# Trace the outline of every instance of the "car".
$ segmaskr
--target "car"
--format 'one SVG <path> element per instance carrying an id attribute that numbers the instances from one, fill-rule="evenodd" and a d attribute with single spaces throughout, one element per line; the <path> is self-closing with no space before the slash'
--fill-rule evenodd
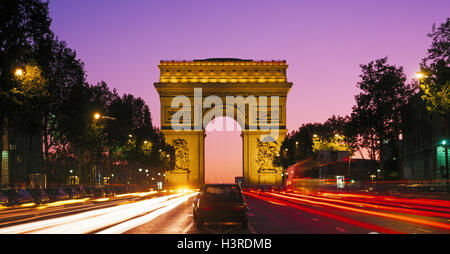
<path id="1" fill-rule="evenodd" d="M 69 198 L 69 196 L 65 191 L 63 187 L 52 187 L 54 188 L 49 188 L 47 189 L 47 193 L 49 197 L 51 202 L 59 201 L 64 200 L 68 200 Z"/>
<path id="2" fill-rule="evenodd" d="M 32 197 L 35 203 L 40 205 L 51 201 L 45 190 L 40 188 L 29 188 L 28 191 Z"/>
<path id="3" fill-rule="evenodd" d="M 89 186 L 80 186 L 80 189 L 84 196 L 88 198 L 94 198 L 94 192 L 93 187 Z"/>
<path id="4" fill-rule="evenodd" d="M 65 192 L 69 197 L 69 199 L 80 199 L 85 197 L 85 196 L 79 186 L 66 186 L 63 188 Z"/>
<path id="5" fill-rule="evenodd" d="M 106 197 L 106 192 L 105 194 L 104 188 L 100 187 L 94 187 L 93 189 L 94 197 L 97 198 L 102 198 Z"/>
<path id="6" fill-rule="evenodd" d="M 0 190 L 0 205 L 8 206 L 11 205 L 10 196 L 8 192 L 8 190 Z"/>
<path id="7" fill-rule="evenodd" d="M 105 196 L 109 197 L 113 197 L 115 194 L 115 192 L 114 187 L 110 186 L 107 186 L 104 188 Z"/>
<path id="8" fill-rule="evenodd" d="M 201 229 L 205 223 L 215 223 L 236 222 L 240 222 L 243 229 L 248 228 L 248 220 L 247 216 L 248 208 L 246 200 L 239 185 L 237 184 L 205 184 L 198 194 L 194 199 L 193 208 L 193 217 L 196 223 L 196 228 Z"/>
<path id="9" fill-rule="evenodd" d="M 15 192 L 15 200 L 16 204 L 17 204 L 34 203 L 34 200 L 28 190 L 23 188 L 21 188 L 16 191 Z"/>

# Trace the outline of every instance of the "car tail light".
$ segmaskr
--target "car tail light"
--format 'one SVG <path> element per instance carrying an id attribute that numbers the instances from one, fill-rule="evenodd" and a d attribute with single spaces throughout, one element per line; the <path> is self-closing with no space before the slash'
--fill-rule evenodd
<path id="1" fill-rule="evenodd" d="M 201 210 L 208 211 L 212 210 L 213 208 L 209 206 L 205 206 L 207 207 L 200 207 Z"/>
<path id="2" fill-rule="evenodd" d="M 242 211 L 244 208 L 244 206 L 236 206 L 232 208 L 234 209 L 232 210 L 238 211 Z"/>

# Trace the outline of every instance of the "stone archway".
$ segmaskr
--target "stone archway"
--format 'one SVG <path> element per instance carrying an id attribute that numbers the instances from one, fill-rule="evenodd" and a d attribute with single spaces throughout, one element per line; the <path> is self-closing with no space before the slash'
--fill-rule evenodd
<path id="1" fill-rule="evenodd" d="M 265 185 L 280 186 L 282 182 L 282 169 L 276 167 L 271 164 L 272 159 L 277 153 L 286 133 L 286 97 L 293 83 L 287 82 L 286 75 L 287 66 L 286 61 L 259 61 L 224 58 L 209 59 L 188 61 L 161 61 L 159 66 L 160 72 L 160 81 L 153 84 L 160 96 L 161 110 L 161 129 L 167 142 L 175 146 L 176 154 L 176 165 L 174 170 L 166 172 L 166 183 L 172 186 L 183 186 L 198 187 L 204 184 L 205 179 L 204 168 L 205 128 L 209 121 L 218 116 L 227 116 L 235 119 L 242 128 L 243 156 L 243 169 L 244 185 L 250 187 Z"/>

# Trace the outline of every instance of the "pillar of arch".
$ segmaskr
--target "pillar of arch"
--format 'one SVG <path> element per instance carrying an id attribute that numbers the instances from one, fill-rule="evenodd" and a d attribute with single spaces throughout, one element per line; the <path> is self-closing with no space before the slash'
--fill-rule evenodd
<path id="1" fill-rule="evenodd" d="M 286 61 L 260 61 L 226 58 L 215 58 L 189 61 L 161 61 L 159 66 L 160 78 L 154 85 L 160 97 L 161 111 L 161 130 L 167 142 L 175 147 L 175 169 L 166 172 L 166 184 L 173 186 L 199 187 L 205 183 L 205 129 L 209 121 L 217 117 L 220 112 L 225 116 L 235 119 L 241 127 L 243 162 L 242 167 L 245 187 L 256 187 L 261 185 L 282 186 L 282 169 L 272 164 L 273 157 L 278 156 L 279 148 L 285 137 L 286 131 L 286 97 L 293 83 L 287 82 L 286 73 L 287 66 Z"/>

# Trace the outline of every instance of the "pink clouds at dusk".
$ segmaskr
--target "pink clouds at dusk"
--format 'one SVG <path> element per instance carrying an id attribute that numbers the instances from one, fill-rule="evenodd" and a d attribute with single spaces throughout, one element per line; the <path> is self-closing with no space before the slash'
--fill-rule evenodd
<path id="1" fill-rule="evenodd" d="M 230 57 L 259 60 L 286 60 L 288 65 L 287 79 L 294 84 L 287 98 L 287 128 L 291 131 L 308 122 L 323 122 L 332 115 L 348 115 L 355 103 L 354 96 L 359 92 L 356 86 L 361 72 L 359 65 L 387 56 L 391 65 L 403 66 L 409 81 L 418 70 L 420 60 L 424 57 L 432 41 L 425 35 L 431 31 L 432 25 L 444 22 L 450 12 L 450 1 L 443 1 L 255 1 L 236 0 L 218 1 L 159 1 L 135 0 L 131 1 L 105 0 L 51 0 L 49 4 L 53 30 L 60 40 L 66 41 L 69 47 L 75 50 L 85 65 L 88 82 L 93 84 L 103 80 L 112 88 L 116 88 L 119 93 L 129 93 L 144 99 L 150 108 L 154 125 L 160 127 L 160 112 L 159 97 L 152 83 L 159 81 L 158 65 L 160 60 L 181 59 L 187 60 L 218 57 Z M 206 141 L 206 181 L 229 182 L 242 171 L 240 131 L 230 132 L 209 132 Z M 238 169 L 233 171 L 226 171 L 227 166 Z"/>

